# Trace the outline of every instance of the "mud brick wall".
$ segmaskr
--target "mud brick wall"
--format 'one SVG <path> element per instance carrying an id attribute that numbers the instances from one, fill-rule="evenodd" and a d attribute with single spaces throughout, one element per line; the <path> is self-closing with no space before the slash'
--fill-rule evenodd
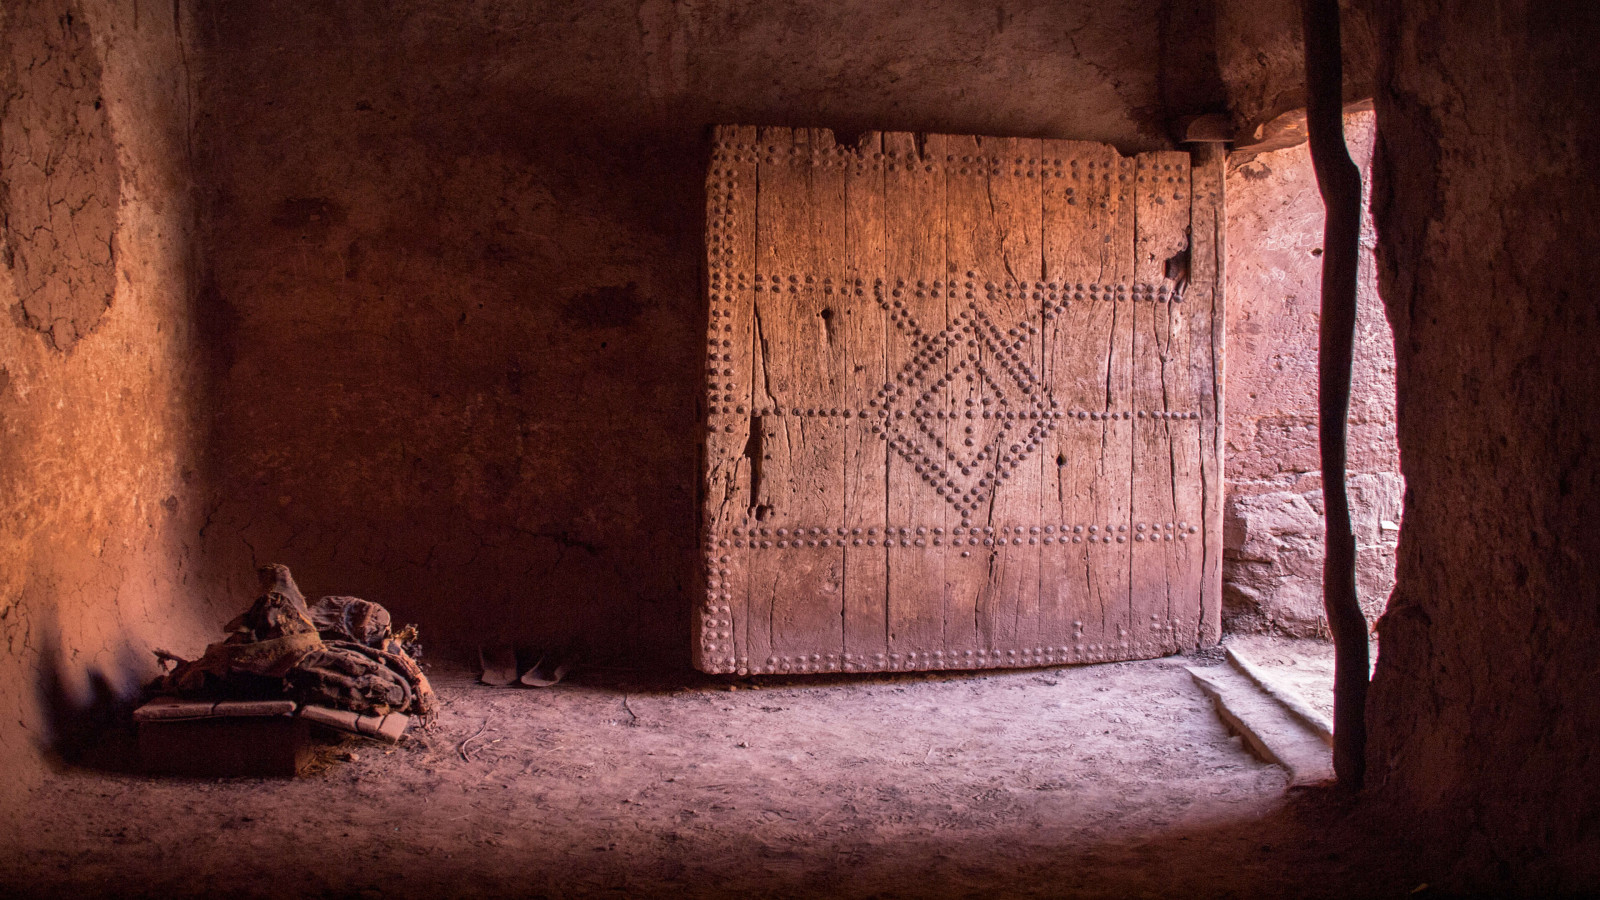
<path id="1" fill-rule="evenodd" d="M 1321 595 L 1324 529 L 1317 424 L 1317 361 L 1323 209 L 1306 144 L 1258 155 L 1234 154 L 1227 182 L 1229 239 L 1224 532 L 1224 614 L 1230 631 L 1271 630 L 1303 637 L 1326 632 Z M 1349 422 L 1349 484 L 1358 545 L 1358 592 L 1370 621 L 1382 613 L 1392 587 L 1403 483 L 1395 434 L 1394 345 L 1378 292 L 1374 251 L 1377 236 L 1368 217 L 1363 231 L 1353 392 Z M 1346 115 L 1346 136 L 1370 189 L 1370 163 L 1375 136 L 1373 112 Z"/>

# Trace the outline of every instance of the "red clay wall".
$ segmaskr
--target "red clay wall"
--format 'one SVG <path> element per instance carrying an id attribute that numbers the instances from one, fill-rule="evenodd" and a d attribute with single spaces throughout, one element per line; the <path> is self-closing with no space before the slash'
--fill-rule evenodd
<path id="1" fill-rule="evenodd" d="M 1229 243 L 1226 395 L 1224 613 L 1229 630 L 1269 629 L 1300 636 L 1326 633 L 1321 594 L 1324 528 L 1317 426 L 1317 362 L 1323 208 L 1306 144 L 1255 156 L 1236 155 L 1230 165 L 1227 187 Z M 1358 543 L 1358 590 L 1369 620 L 1381 614 L 1392 586 L 1402 489 L 1395 432 L 1394 346 L 1377 288 L 1374 249 L 1376 238 L 1369 218 L 1363 233 L 1352 406 L 1349 421 L 1349 486 Z M 1375 134 L 1373 112 L 1346 115 L 1346 137 L 1370 187 L 1370 162 Z"/>
<path id="2" fill-rule="evenodd" d="M 185 153 L 188 125 L 183 45 L 170 7 L 162 14 L 120 3 L 23 0 L 0 8 L 0 307 L 6 314 L 0 329 L 0 650 L 0 797 L 27 784 L 36 774 L 37 750 L 54 737 L 68 738 L 104 704 L 138 687 L 155 670 L 151 647 L 200 642 L 212 618 L 201 596 L 198 555 L 203 429 L 195 407 L 203 384 L 191 319 L 192 210 Z"/>
<path id="3" fill-rule="evenodd" d="M 1595 526 L 1600 503 L 1600 307 L 1593 295 L 1600 238 L 1600 181 L 1592 175 L 1600 152 L 1600 57 L 1594 53 L 1600 6 L 1532 0 L 1381 4 L 1378 20 L 1382 60 L 1375 198 L 1382 292 L 1396 331 L 1400 443 L 1407 490 L 1395 595 L 1379 626 L 1383 649 L 1371 694 L 1369 776 L 1380 795 L 1400 803 L 1420 824 L 1468 840 L 1462 872 L 1483 877 L 1517 877 L 1530 896 L 1559 886 L 1591 895 L 1600 885 L 1600 756 L 1593 747 L 1600 732 L 1600 529 Z"/>
<path id="4" fill-rule="evenodd" d="M 207 186 L 211 272 L 204 296 L 224 359 L 219 445 L 225 478 L 206 534 L 212 551 L 246 576 L 251 560 L 288 562 L 309 592 L 355 593 L 384 603 L 435 642 L 584 642 L 597 657 L 686 665 L 695 544 L 705 135 L 709 123 L 811 124 L 834 127 L 1067 136 L 1112 141 L 1129 150 L 1164 144 L 1158 101 L 1160 0 L 1076 7 L 1040 0 L 1011 0 L 982 7 L 946 0 L 907 8 L 863 0 L 749 4 L 622 2 L 479 3 L 436 14 L 423 4 L 313 4 L 268 1 L 213 4 L 206 21 L 210 64 L 202 84 L 199 180 Z"/>

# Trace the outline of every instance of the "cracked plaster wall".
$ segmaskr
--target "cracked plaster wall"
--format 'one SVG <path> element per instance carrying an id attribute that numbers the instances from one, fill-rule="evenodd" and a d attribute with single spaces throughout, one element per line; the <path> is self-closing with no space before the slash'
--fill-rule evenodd
<path id="1" fill-rule="evenodd" d="M 101 91 L 102 74 L 87 21 L 70 6 L 63 11 L 26 3 L 15 8 L 7 24 L 4 59 L 0 59 L 5 111 L 0 120 L 0 261 L 9 269 L 17 299 L 11 310 L 15 321 L 41 332 L 57 348 L 65 350 L 96 327 L 112 299 L 115 270 L 115 230 L 120 174 Z"/>
<path id="2" fill-rule="evenodd" d="M 438 12 L 424 4 L 311 4 L 258 0 L 209 7 L 197 167 L 207 189 L 209 279 L 203 301 L 222 364 L 218 451 L 225 476 L 206 533 L 209 548 L 245 579 L 252 560 L 288 562 L 309 592 L 352 593 L 384 603 L 437 644 L 503 640 L 586 643 L 594 656 L 648 664 L 687 665 L 695 552 L 698 415 L 701 389 L 703 193 L 707 126 L 714 123 L 820 125 L 846 135 L 866 128 L 1071 137 L 1111 141 L 1126 151 L 1164 146 L 1158 79 L 1161 3 L 932 2 L 915 9 L 870 2 L 469 2 Z"/>
<path id="3" fill-rule="evenodd" d="M 0 799 L 35 781 L 42 747 L 75 731 L 154 673 L 152 646 L 196 643 L 208 622 L 197 553 L 202 433 L 196 406 L 203 382 L 190 325 L 192 216 L 185 157 L 188 126 L 183 46 L 172 7 L 91 1 L 17 0 L 0 8 L 0 161 L 7 182 L 3 200 L 7 252 L 0 274 L 0 464 L 0 762 Z"/>
<path id="4" fill-rule="evenodd" d="M 1224 535 L 1224 614 L 1230 631 L 1268 629 L 1298 636 L 1327 634 L 1321 591 L 1324 531 L 1316 398 L 1323 208 L 1306 144 L 1258 155 L 1236 154 L 1229 165 L 1227 189 L 1229 242 Z M 1358 593 L 1370 621 L 1382 612 L 1392 586 L 1403 484 L 1395 433 L 1394 345 L 1377 287 L 1374 231 L 1369 215 L 1363 227 L 1355 359 L 1349 431 L 1348 480 L 1358 544 Z M 1356 112 L 1345 116 L 1346 138 L 1370 190 L 1370 164 L 1375 137 L 1373 112 Z"/>

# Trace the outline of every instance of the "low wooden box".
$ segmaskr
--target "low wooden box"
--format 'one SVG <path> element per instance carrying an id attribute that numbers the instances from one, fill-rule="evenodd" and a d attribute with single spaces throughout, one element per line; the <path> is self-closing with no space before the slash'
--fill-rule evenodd
<path id="1" fill-rule="evenodd" d="M 158 700 L 135 711 L 139 751 L 144 769 L 150 773 L 196 777 L 289 776 L 298 775 L 312 759 L 308 722 L 295 715 L 293 702 L 270 701 L 251 703 L 199 703 Z"/>

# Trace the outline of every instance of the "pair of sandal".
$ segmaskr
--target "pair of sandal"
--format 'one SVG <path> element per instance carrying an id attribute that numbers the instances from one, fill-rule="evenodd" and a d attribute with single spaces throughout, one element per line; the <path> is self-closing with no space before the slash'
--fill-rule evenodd
<path id="1" fill-rule="evenodd" d="M 517 683 L 530 687 L 550 687 L 560 682 L 577 665 L 577 654 L 569 652 L 541 655 L 534 664 L 520 674 L 516 651 L 509 644 L 493 647 L 480 647 L 479 651 L 481 670 L 480 681 L 487 685 L 501 687 Z"/>

